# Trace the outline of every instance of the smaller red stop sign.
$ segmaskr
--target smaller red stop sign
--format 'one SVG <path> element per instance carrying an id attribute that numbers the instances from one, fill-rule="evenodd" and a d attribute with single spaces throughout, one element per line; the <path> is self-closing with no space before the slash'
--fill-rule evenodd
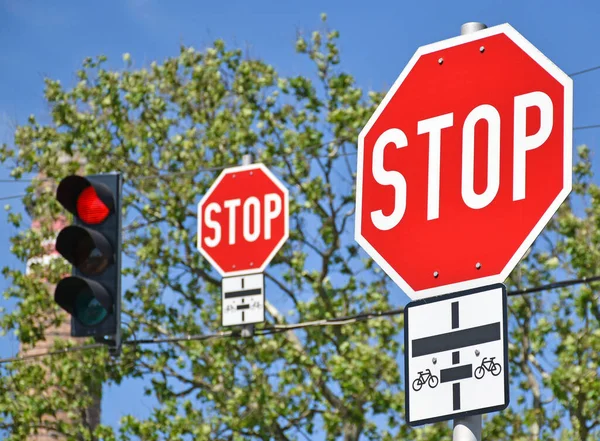
<path id="1" fill-rule="evenodd" d="M 224 170 L 211 187 L 198 205 L 198 248 L 203 255 L 224 277 L 262 272 L 287 239 L 289 232 L 289 200 L 288 191 L 278 179 L 262 164 L 245 165 Z"/>
<path id="2" fill-rule="evenodd" d="M 504 282 L 572 189 L 572 80 L 508 24 L 420 47 L 359 135 L 356 198 L 356 240 L 405 293 L 414 300 Z"/>

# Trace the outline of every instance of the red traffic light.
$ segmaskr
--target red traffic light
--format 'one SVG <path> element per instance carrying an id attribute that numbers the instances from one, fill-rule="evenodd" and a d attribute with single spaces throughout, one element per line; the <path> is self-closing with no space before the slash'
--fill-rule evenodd
<path id="1" fill-rule="evenodd" d="M 82 177 L 75 175 L 71 175 L 62 180 L 57 189 L 57 200 L 70 212 L 78 217 L 83 222 L 89 225 L 98 225 L 105 221 L 114 211 L 114 196 L 108 187 L 100 183 L 93 183 Z"/>
<path id="2" fill-rule="evenodd" d="M 84 189 L 79 196 L 76 203 L 77 213 L 80 219 L 85 223 L 94 225 L 102 223 L 110 214 L 110 210 L 98 196 L 94 188 L 90 186 Z"/>

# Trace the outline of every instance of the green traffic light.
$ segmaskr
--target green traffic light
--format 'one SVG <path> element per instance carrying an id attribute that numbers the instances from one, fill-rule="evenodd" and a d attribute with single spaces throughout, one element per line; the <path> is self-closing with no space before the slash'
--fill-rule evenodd
<path id="1" fill-rule="evenodd" d="M 55 302 L 70 314 L 83 326 L 88 328 L 92 328 L 103 323 L 109 315 L 113 313 L 113 300 L 111 296 L 103 285 L 92 280 L 73 276 L 61 280 L 57 285 L 55 292 Z"/>
<path id="2" fill-rule="evenodd" d="M 84 326 L 94 326 L 103 322 L 109 313 L 94 296 L 91 291 L 92 290 L 87 289 L 76 295 L 73 313 L 74 317 Z"/>

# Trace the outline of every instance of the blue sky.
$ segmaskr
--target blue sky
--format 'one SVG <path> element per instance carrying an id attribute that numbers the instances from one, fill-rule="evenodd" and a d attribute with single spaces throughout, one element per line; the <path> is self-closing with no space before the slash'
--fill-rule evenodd
<path id="1" fill-rule="evenodd" d="M 0 0 L 0 142 L 10 142 L 12 127 L 33 112 L 44 122 L 47 112 L 43 98 L 43 76 L 49 76 L 69 85 L 74 83 L 74 73 L 85 57 L 103 54 L 108 55 L 110 67 L 122 68 L 122 53 L 131 53 L 135 68 L 177 54 L 180 43 L 202 48 L 217 38 L 223 38 L 228 44 L 248 48 L 250 54 L 274 65 L 283 74 L 305 73 L 306 63 L 294 53 L 294 41 L 298 29 L 308 33 L 320 25 L 319 16 L 322 11 L 328 14 L 330 26 L 342 32 L 340 42 L 343 68 L 354 75 L 359 85 L 367 89 L 383 90 L 391 85 L 418 46 L 455 36 L 465 21 L 481 21 L 490 26 L 508 22 L 566 72 L 571 73 L 600 64 L 598 25 L 600 18 L 600 2 L 593 0 L 436 1 L 430 0 L 408 1 L 373 0 L 367 2 L 349 1 L 294 1 L 236 0 L 213 2 L 206 1 L 110 0 L 99 2 L 55 0 Z M 599 124 L 600 70 L 575 77 L 574 126 Z M 103 422 L 115 425 L 124 411 L 146 413 L 140 382 L 128 382 L 120 387 L 105 390 Z M 16 231 L 11 227 L 0 228 L 1 265 L 21 265 L 9 255 L 9 237 Z M 575 131 L 575 145 L 586 143 L 596 152 L 600 141 L 600 130 Z M 18 349 L 13 337 L 0 338 L 0 356 L 12 355 Z M 20 184 L 0 184 L 0 198 L 21 193 Z M 0 169 L 0 179 L 8 177 L 9 169 Z M 0 280 L 0 289 L 6 288 L 6 280 Z"/>

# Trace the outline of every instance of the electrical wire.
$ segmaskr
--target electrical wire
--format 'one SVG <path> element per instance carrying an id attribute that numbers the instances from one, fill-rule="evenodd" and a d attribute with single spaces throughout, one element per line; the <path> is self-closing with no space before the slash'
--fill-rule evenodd
<path id="1" fill-rule="evenodd" d="M 126 341 L 121 344 L 125 345 L 136 346 L 144 344 L 153 344 L 172 343 L 186 341 L 203 341 L 212 339 L 216 338 L 220 338 L 236 336 L 238 334 L 233 331 L 225 331 L 216 333 L 201 335 L 188 335 L 184 337 L 170 337 L 158 339 L 143 339 Z"/>
<path id="2" fill-rule="evenodd" d="M 582 130 L 591 129 L 600 128 L 600 124 L 597 124 L 593 125 L 583 126 L 575 127 L 573 128 L 574 132 L 576 130 Z"/>
<path id="3" fill-rule="evenodd" d="M 314 327 L 331 326 L 340 326 L 385 317 L 404 314 L 404 308 L 385 311 L 376 311 L 347 316 L 289 324 L 279 324 L 255 330 L 255 335 L 267 335 Z M 204 341 L 212 339 L 241 336 L 241 330 L 233 330 L 201 335 L 189 335 L 181 337 L 172 337 L 149 339 L 138 339 L 125 341 L 121 344 L 128 346 L 137 346 L 149 344 L 159 344 L 192 341 Z M 593 276 L 550 283 L 536 287 L 507 292 L 507 296 L 525 295 L 558 288 L 600 281 L 600 276 Z M 105 347 L 101 342 L 96 344 L 84 345 L 65 348 L 61 350 L 51 351 L 17 357 L 13 357 L 0 359 L 0 365 L 11 362 L 15 362 L 44 357 Z"/>
<path id="4" fill-rule="evenodd" d="M 0 201 L 5 200 L 15 199 L 24 197 L 27 194 L 20 194 L 18 195 L 14 195 L 10 196 L 0 197 Z"/>
<path id="5" fill-rule="evenodd" d="M 576 72 L 569 74 L 567 74 L 571 77 L 572 77 L 590 72 L 600 69 L 600 65 L 592 67 Z"/>
<path id="6" fill-rule="evenodd" d="M 546 290 L 550 290 L 558 288 L 571 286 L 579 284 L 597 282 L 595 281 L 600 281 L 600 276 L 595 276 L 591 277 L 584 277 L 579 279 L 575 279 L 551 283 L 543 286 L 511 291 L 506 295 L 511 296 L 520 295 L 534 293 Z"/>
<path id="7" fill-rule="evenodd" d="M 91 344 L 78 346 L 68 347 L 63 349 L 32 354 L 26 355 L 20 357 L 2 358 L 0 360 L 0 364 L 4 364 L 10 362 L 21 361 L 39 358 L 56 355 L 62 355 L 66 353 L 83 351 L 91 349 L 95 349 L 107 346 L 101 343 Z"/>

